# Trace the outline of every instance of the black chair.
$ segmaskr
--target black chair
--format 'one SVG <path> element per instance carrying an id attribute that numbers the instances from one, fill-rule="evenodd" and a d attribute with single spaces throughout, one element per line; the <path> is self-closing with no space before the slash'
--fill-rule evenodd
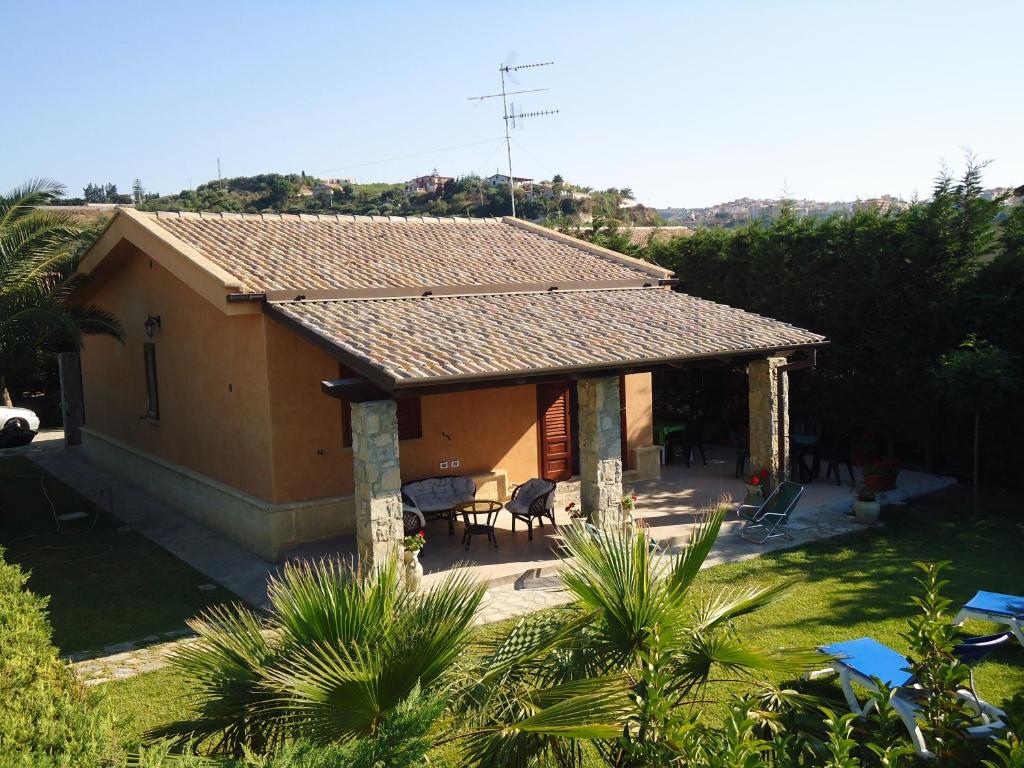
<path id="1" fill-rule="evenodd" d="M 837 485 L 842 485 L 840 473 L 841 466 L 845 463 L 852 484 L 856 483 L 852 467 L 851 442 L 849 436 L 840 436 L 830 435 L 826 433 L 816 448 L 814 458 L 814 476 L 820 475 L 820 468 L 822 461 L 827 463 L 825 476 L 826 480 L 834 477 Z"/>
<path id="2" fill-rule="evenodd" d="M 692 456 L 695 449 L 699 452 L 702 462 L 707 463 L 703 445 L 704 424 L 703 419 L 690 419 L 686 423 L 682 431 L 670 434 L 666 441 L 666 464 L 670 463 L 677 447 L 682 450 L 685 463 L 688 468 L 691 466 Z"/>
<path id="3" fill-rule="evenodd" d="M 534 478 L 514 488 L 510 501 L 506 503 L 505 508 L 512 516 L 512 531 L 515 532 L 515 525 L 517 520 L 527 523 L 528 529 L 528 540 L 532 540 L 532 525 L 536 520 L 543 529 L 543 521 L 546 517 L 554 527 L 555 523 L 552 498 L 558 485 L 553 481 L 538 478 Z"/>
<path id="4" fill-rule="evenodd" d="M 749 441 L 747 435 L 738 430 L 730 430 L 730 440 L 736 448 L 735 478 L 739 478 L 744 472 L 746 463 L 750 456 Z"/>

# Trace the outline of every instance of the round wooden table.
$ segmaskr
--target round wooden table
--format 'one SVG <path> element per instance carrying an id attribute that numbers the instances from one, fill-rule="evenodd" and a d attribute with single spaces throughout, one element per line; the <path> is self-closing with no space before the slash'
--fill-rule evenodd
<path id="1" fill-rule="evenodd" d="M 474 500 L 459 503 L 455 507 L 455 511 L 461 515 L 464 523 L 463 543 L 468 551 L 472 535 L 486 535 L 496 549 L 498 545 L 495 532 L 495 525 L 498 513 L 504 507 L 500 502 L 492 500 Z"/>

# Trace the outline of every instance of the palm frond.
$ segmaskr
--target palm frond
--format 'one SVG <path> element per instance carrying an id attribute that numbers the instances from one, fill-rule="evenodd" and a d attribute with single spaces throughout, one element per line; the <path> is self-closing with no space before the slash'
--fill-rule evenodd
<path id="1" fill-rule="evenodd" d="M 790 591 L 797 582 L 795 578 L 782 581 L 768 587 L 754 587 L 727 589 L 704 601 L 698 608 L 694 617 L 695 631 L 707 631 L 741 616 L 762 608 L 778 599 Z"/>
<path id="2" fill-rule="evenodd" d="M 0 196 L 0 230 L 7 228 L 11 223 L 19 218 L 30 215 L 39 206 L 48 205 L 63 194 L 64 186 L 51 179 L 39 177 L 30 180 L 24 184 L 11 190 L 7 195 Z"/>
<path id="3" fill-rule="evenodd" d="M 696 528 L 688 545 L 681 554 L 675 557 L 670 578 L 670 589 L 674 595 L 683 594 L 689 589 L 708 556 L 719 534 L 726 513 L 720 508 L 714 511 L 705 521 Z"/>
<path id="4" fill-rule="evenodd" d="M 266 626 L 247 607 L 237 606 L 214 606 L 188 623 L 198 640 L 180 645 L 170 656 L 171 665 L 188 680 L 198 712 L 196 716 L 149 732 L 147 739 L 170 738 L 179 744 L 192 743 L 207 745 L 212 753 L 236 755 L 245 747 L 269 748 L 283 743 L 286 734 L 283 721 L 268 705 L 273 700 L 273 692 L 264 687 L 263 678 L 265 668 L 273 662 L 278 651 L 270 641 Z"/>

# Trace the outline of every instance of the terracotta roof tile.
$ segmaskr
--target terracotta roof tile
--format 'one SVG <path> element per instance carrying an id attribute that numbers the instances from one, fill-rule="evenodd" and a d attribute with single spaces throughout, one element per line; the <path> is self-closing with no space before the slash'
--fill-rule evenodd
<path id="1" fill-rule="evenodd" d="M 657 288 L 638 288 L 451 296 L 274 303 L 271 308 L 322 337 L 347 354 L 367 363 L 395 382 L 468 376 L 487 377 L 543 369 L 624 364 L 750 352 L 820 343 L 824 337 L 775 320 L 680 293 Z"/>
<path id="2" fill-rule="evenodd" d="M 372 217 L 224 214 L 180 215 L 144 214 L 176 237 L 199 250 L 207 258 L 240 280 L 248 292 L 299 289 L 311 290 L 539 282 L 544 281 L 649 279 L 652 274 L 641 268 L 557 239 L 494 219 L 428 219 L 376 216 Z"/>

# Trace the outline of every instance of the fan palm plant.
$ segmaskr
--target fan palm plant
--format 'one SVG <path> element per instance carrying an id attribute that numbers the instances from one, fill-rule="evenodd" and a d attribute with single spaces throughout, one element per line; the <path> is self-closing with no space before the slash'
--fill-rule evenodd
<path id="1" fill-rule="evenodd" d="M 563 530 L 565 557 L 561 578 L 580 610 L 576 617 L 567 621 L 545 615 L 524 619 L 495 646 L 483 665 L 485 672 L 467 700 L 477 722 L 464 741 L 467 765 L 530 766 L 543 756 L 556 765 L 579 765 L 582 742 L 592 741 L 609 765 L 663 764 L 679 751 L 673 746 L 673 736 L 686 730 L 711 678 L 752 679 L 757 673 L 802 671 L 816 659 L 812 652 L 762 649 L 741 640 L 731 628 L 731 620 L 765 606 L 786 592 L 789 582 L 760 588 L 738 588 L 699 598 L 690 591 L 693 583 L 719 532 L 724 513 L 718 511 L 696 531 L 689 546 L 676 556 L 654 552 L 644 532 Z"/>
<path id="2" fill-rule="evenodd" d="M 376 734 L 386 720 L 412 696 L 438 689 L 469 641 L 473 619 L 484 592 L 464 574 L 456 572 L 426 592 L 404 591 L 394 561 L 364 575 L 342 561 L 288 564 L 280 577 L 271 580 L 268 618 L 262 619 L 246 607 L 213 608 L 188 623 L 199 639 L 179 649 L 171 661 L 192 683 L 199 714 L 150 734 L 200 744 L 213 753 L 238 755 L 246 749 L 270 752 L 295 739 L 317 744 L 328 744 Z"/>
<path id="3" fill-rule="evenodd" d="M 66 301 L 82 280 L 73 274 L 77 263 L 77 246 L 81 244 L 83 230 L 72 218 L 64 213 L 40 210 L 40 206 L 49 204 L 62 193 L 62 187 L 51 180 L 36 179 L 0 197 L 0 390 L 7 399 L 4 383 L 15 373 L 38 360 L 40 354 L 78 349 L 83 334 L 101 334 L 123 339 L 123 331 L 118 321 L 108 312 L 93 306 L 69 306 Z"/>

